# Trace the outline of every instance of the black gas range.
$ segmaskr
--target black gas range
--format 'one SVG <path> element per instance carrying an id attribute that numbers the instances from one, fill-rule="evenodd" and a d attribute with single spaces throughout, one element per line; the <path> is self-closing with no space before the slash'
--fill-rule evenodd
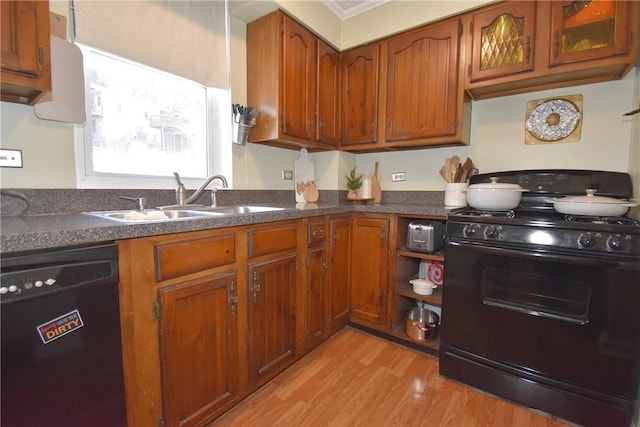
<path id="1" fill-rule="evenodd" d="M 489 182 L 491 177 L 499 176 L 499 182 L 518 184 L 525 189 L 520 205 L 516 209 L 505 211 L 480 211 L 470 207 L 453 212 L 449 217 L 447 234 L 449 238 L 464 238 L 470 241 L 521 246 L 539 250 L 552 249 L 590 253 L 598 253 L 631 258 L 640 258 L 640 222 L 627 216 L 611 217 L 567 215 L 556 212 L 553 206 L 553 199 L 575 195 L 585 195 L 585 188 L 596 188 L 599 195 L 627 201 L 632 196 L 632 184 L 628 173 L 576 170 L 535 170 L 531 171 L 516 171 L 472 176 L 471 184 Z"/>
<path id="2" fill-rule="evenodd" d="M 440 374 L 578 425 L 597 426 L 628 426 L 634 416 L 640 375 L 640 224 L 629 217 L 588 217 L 562 215 L 553 209 L 553 199 L 571 195 L 585 195 L 585 188 L 597 188 L 598 194 L 627 201 L 632 195 L 631 178 L 625 173 L 576 170 L 535 170 L 476 175 L 470 183 L 490 182 L 490 177 L 499 176 L 499 182 L 519 184 L 525 190 L 520 205 L 512 211 L 486 212 L 466 208 L 454 211 L 448 216 L 441 329 Z"/>

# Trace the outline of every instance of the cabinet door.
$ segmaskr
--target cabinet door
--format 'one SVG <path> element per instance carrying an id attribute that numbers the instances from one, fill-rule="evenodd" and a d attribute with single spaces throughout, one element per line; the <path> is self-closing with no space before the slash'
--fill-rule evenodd
<path id="1" fill-rule="evenodd" d="M 330 324 L 330 330 L 334 332 L 346 325 L 350 319 L 350 265 L 351 243 L 351 229 L 352 227 L 350 219 L 333 219 L 330 223 L 329 274 L 329 283 L 330 293 L 329 302 Z"/>
<path id="2" fill-rule="evenodd" d="M 8 101 L 26 103 L 33 103 L 41 92 L 50 90 L 49 25 L 49 15 L 48 2 L 42 1 L 25 0 L 21 1 L 0 1 L 1 35 L 2 101 Z"/>
<path id="3" fill-rule="evenodd" d="M 526 1 L 502 3 L 473 14 L 471 18 L 471 58 L 470 81 L 475 81 L 500 77 L 534 70 L 534 40 L 536 9 L 536 2 Z"/>
<path id="4" fill-rule="evenodd" d="M 328 334 L 327 308 L 328 296 L 328 291 L 327 287 L 328 279 L 327 271 L 328 267 L 327 258 L 327 252 L 324 246 L 311 247 L 308 251 L 307 300 L 307 329 L 306 333 L 307 343 L 307 349 L 312 349 L 318 345 L 327 338 Z"/>
<path id="5" fill-rule="evenodd" d="M 238 398 L 239 380 L 238 361 L 236 278 L 235 271 L 218 276 L 201 278 L 158 289 L 162 393 L 164 426 L 179 426 L 202 425 L 227 409 Z"/>
<path id="6" fill-rule="evenodd" d="M 317 113 L 316 126 L 316 141 L 328 144 L 335 147 L 338 145 L 339 135 L 339 94 L 340 72 L 340 56 L 338 52 L 327 44 L 318 39 L 318 53 L 317 64 L 318 70 L 317 74 L 318 78 L 316 90 Z"/>
<path id="7" fill-rule="evenodd" d="M 353 220 L 352 239 L 353 243 L 351 257 L 351 315 L 352 320 L 376 327 L 384 328 L 386 324 L 387 289 L 389 220 L 383 219 L 358 218 Z"/>
<path id="8" fill-rule="evenodd" d="M 316 38 L 300 24 L 284 15 L 284 31 L 282 65 L 282 133 L 289 136 L 301 138 L 306 140 L 313 141 L 315 136 L 315 98 L 316 76 Z"/>
<path id="9" fill-rule="evenodd" d="M 342 53 L 341 106 L 341 130 L 342 134 L 341 145 L 348 146 L 376 142 L 377 119 L 378 113 L 378 83 L 379 43 L 372 43 Z"/>
<path id="10" fill-rule="evenodd" d="M 460 25 L 459 20 L 455 20 L 431 25 L 388 39 L 388 54 L 385 140 L 389 142 L 450 135 L 455 133 L 456 124 L 458 76 Z"/>
<path id="11" fill-rule="evenodd" d="M 295 253 L 282 258 L 250 264 L 248 268 L 248 284 L 249 358 L 249 381 L 252 386 L 264 383 L 281 371 L 294 361 L 295 353 L 295 345 L 296 257 Z"/>
<path id="12" fill-rule="evenodd" d="M 616 55 L 625 54 L 629 47 L 629 2 L 608 0 L 598 1 L 579 1 L 551 2 L 551 27 L 552 32 L 549 63 L 554 65 L 592 59 L 611 57 Z"/>

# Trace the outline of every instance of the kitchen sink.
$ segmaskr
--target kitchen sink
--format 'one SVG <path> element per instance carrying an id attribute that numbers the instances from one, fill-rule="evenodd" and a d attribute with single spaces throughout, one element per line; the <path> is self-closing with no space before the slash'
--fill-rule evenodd
<path id="1" fill-rule="evenodd" d="M 128 223 L 143 223 L 167 221 L 185 220 L 212 217 L 220 216 L 224 213 L 212 211 L 176 209 L 174 210 L 151 210 L 139 211 L 127 210 L 105 211 L 85 212 L 85 214 L 91 215 L 116 221 Z"/>
<path id="2" fill-rule="evenodd" d="M 203 210 L 205 212 L 219 213 L 224 215 L 239 214 L 258 213 L 262 212 L 279 211 L 285 209 L 280 207 L 265 206 L 243 205 L 237 206 L 230 206 L 208 207 Z"/>

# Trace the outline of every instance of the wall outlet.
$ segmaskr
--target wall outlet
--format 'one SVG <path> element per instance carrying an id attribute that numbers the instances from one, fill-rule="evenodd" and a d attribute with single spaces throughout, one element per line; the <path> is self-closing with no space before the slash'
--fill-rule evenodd
<path id="1" fill-rule="evenodd" d="M 290 170 L 282 170 L 282 179 L 285 180 L 292 180 L 293 178 L 293 172 Z"/>
<path id="2" fill-rule="evenodd" d="M 22 156 L 22 150 L 4 149 L 0 149 L 0 167 L 4 167 L 21 168 L 23 167 Z"/>
<path id="3" fill-rule="evenodd" d="M 391 178 L 392 182 L 404 181 L 406 180 L 406 176 L 405 172 L 394 172 L 391 174 Z"/>

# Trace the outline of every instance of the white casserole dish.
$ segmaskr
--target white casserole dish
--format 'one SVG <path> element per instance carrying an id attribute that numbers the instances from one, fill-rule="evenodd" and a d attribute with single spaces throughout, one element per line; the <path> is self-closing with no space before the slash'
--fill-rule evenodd
<path id="1" fill-rule="evenodd" d="M 555 210 L 559 213 L 573 215 L 581 215 L 605 217 L 609 216 L 613 217 L 622 216 L 628 211 L 629 207 L 638 206 L 636 204 L 609 197 L 597 196 L 594 194 L 598 191 L 594 189 L 586 189 L 586 196 L 570 196 L 554 199 L 553 204 Z"/>
<path id="2" fill-rule="evenodd" d="M 520 203 L 522 196 L 522 192 L 528 191 L 517 184 L 499 183 L 497 177 L 491 177 L 491 183 L 482 183 L 470 185 L 467 189 L 467 199 L 469 206 L 479 210 L 492 211 L 502 211 L 516 208 Z"/>

